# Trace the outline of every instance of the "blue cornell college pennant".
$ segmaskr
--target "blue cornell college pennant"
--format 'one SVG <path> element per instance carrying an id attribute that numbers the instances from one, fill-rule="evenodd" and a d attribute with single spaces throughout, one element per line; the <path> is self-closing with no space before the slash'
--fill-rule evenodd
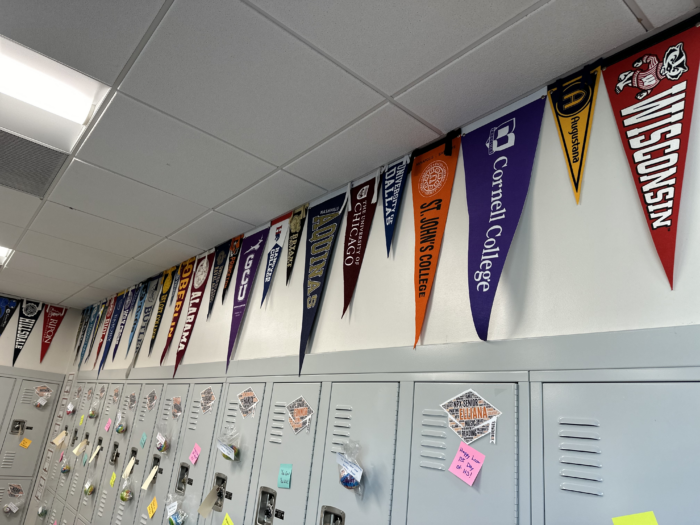
<path id="1" fill-rule="evenodd" d="M 300 375 L 306 351 L 308 340 L 318 314 L 319 307 L 328 273 L 329 261 L 332 256 L 347 197 L 347 191 L 309 208 L 308 213 L 308 222 L 306 243 L 303 315 L 299 351 L 299 373 Z"/>

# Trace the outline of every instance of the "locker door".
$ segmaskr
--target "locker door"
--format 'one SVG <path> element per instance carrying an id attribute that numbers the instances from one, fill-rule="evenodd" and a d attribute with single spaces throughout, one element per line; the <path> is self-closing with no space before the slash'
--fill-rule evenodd
<path id="1" fill-rule="evenodd" d="M 60 480 L 64 475 L 60 473 L 60 457 L 62 452 L 65 454 L 73 438 L 74 427 L 77 423 L 75 415 L 66 415 L 66 410 L 67 404 L 73 400 L 80 391 L 80 397 L 85 389 L 85 383 L 80 382 L 74 385 L 71 392 L 66 396 L 62 397 L 60 402 L 63 407 L 58 415 L 56 415 L 56 422 L 60 422 L 60 430 L 66 429 L 68 433 L 67 437 L 59 447 L 49 444 L 49 449 L 53 449 L 50 460 L 47 484 L 47 488 L 55 492 L 57 490 Z M 58 433 L 57 431 L 54 435 L 50 436 L 51 441 Z M 64 406 L 64 397 L 67 401 Z"/>
<path id="2" fill-rule="evenodd" d="M 94 395 L 96 383 L 90 383 L 85 385 L 85 389 L 83 390 L 79 406 L 75 414 L 69 417 L 74 418 L 73 432 L 70 435 L 70 440 L 66 442 L 66 448 L 64 452 L 64 459 L 70 463 L 71 471 L 67 474 L 60 474 L 56 495 L 65 501 L 67 497 L 69 489 L 73 482 L 73 477 L 82 458 L 82 453 L 80 459 L 73 454 L 73 451 L 84 438 L 88 411 Z"/>
<path id="3" fill-rule="evenodd" d="M 45 519 L 45 524 L 51 525 L 59 521 L 63 512 L 64 506 L 64 502 L 63 502 L 54 496 L 52 505 L 48 515 Z"/>
<path id="4" fill-rule="evenodd" d="M 115 418 L 120 408 L 127 410 L 127 403 L 123 394 L 123 383 L 111 383 L 108 387 L 102 403 L 99 420 L 96 424 L 96 432 L 88 450 L 89 459 L 95 451 L 95 447 L 101 446 L 100 450 L 91 463 L 87 463 L 85 476 L 77 488 L 77 499 L 71 500 L 71 493 L 67 502 L 78 510 L 78 516 L 83 515 L 88 521 L 92 518 L 96 499 L 101 492 L 104 482 L 105 463 L 107 464 L 113 451 L 112 438 L 120 435 L 115 432 L 116 423 Z M 84 483 L 88 476 L 97 482 L 95 495 L 87 496 L 83 493 Z M 110 421 L 109 430 L 105 429 Z"/>
<path id="5" fill-rule="evenodd" d="M 569 383 L 571 384 L 543 384 L 543 420 L 545 491 L 545 520 L 547 524 L 611 524 L 611 518 L 652 510 L 660 524 L 677 524 L 695 522 L 700 514 L 700 480 L 696 474 L 700 469 L 700 453 L 697 446 L 697 437 L 700 432 L 700 415 L 694 408 L 700 400 L 700 383 Z"/>
<path id="6" fill-rule="evenodd" d="M 84 502 L 79 512 L 84 516 L 92 519 L 93 523 L 111 523 L 111 519 L 115 501 L 120 487 L 116 480 L 113 487 L 109 482 L 112 474 L 119 478 L 123 469 L 129 461 L 130 456 L 127 445 L 131 436 L 137 432 L 139 404 L 142 388 L 140 384 L 127 384 L 121 395 L 120 406 L 126 411 L 128 422 L 127 431 L 123 434 L 118 434 L 111 428 L 112 436 L 111 443 L 106 455 L 98 458 L 104 465 L 101 478 L 94 494 Z M 143 429 L 138 435 L 142 435 Z"/>
<path id="7" fill-rule="evenodd" d="M 105 417 L 106 412 L 109 412 L 110 404 L 107 399 L 108 383 L 99 383 L 96 387 L 91 400 L 89 402 L 88 413 L 91 405 L 95 402 L 99 402 L 98 415 L 96 419 L 91 419 L 86 415 L 83 422 L 83 434 L 80 439 L 88 439 L 89 442 L 84 451 L 76 460 L 68 493 L 66 502 L 72 509 L 77 509 L 83 493 L 83 485 L 85 481 L 87 470 L 93 465 L 87 463 L 92 455 L 95 448 L 100 440 L 104 441 L 104 436 L 98 437 L 99 430 L 104 430 L 104 426 L 109 416 Z"/>
<path id="8" fill-rule="evenodd" d="M 253 492 L 249 490 L 249 486 L 259 430 L 260 416 L 265 390 L 265 383 L 246 384 L 228 384 L 225 412 L 220 418 L 216 431 L 212 437 L 214 453 L 211 460 L 204 493 L 208 493 L 214 485 L 216 475 L 226 476 L 226 492 L 230 492 L 230 499 L 224 497 L 220 511 L 217 506 L 206 522 L 209 525 L 219 525 L 227 512 L 233 522 L 242 524 L 248 499 Z M 233 462 L 225 459 L 216 448 L 216 439 L 224 426 L 234 426 L 241 434 L 241 456 L 239 462 Z M 245 418 L 239 409 L 239 399 L 238 394 L 251 388 L 258 400 L 254 414 L 248 412 Z"/>
<path id="9" fill-rule="evenodd" d="M 33 496 L 30 503 L 24 525 L 43 525 L 45 524 L 52 525 L 54 521 L 48 521 L 51 515 L 51 511 L 54 499 L 53 493 L 45 489 L 45 485 L 42 486 L 42 479 L 39 478 L 35 487 Z M 48 510 L 47 515 L 43 518 L 38 517 L 37 513 L 38 508 L 44 504 Z"/>
<path id="10" fill-rule="evenodd" d="M 165 519 L 165 501 L 170 488 L 170 482 L 178 455 L 179 447 L 182 437 L 183 422 L 187 416 L 189 384 L 169 384 L 165 391 L 163 407 L 157 423 L 167 422 L 171 425 L 173 440 L 170 450 L 165 455 L 155 449 L 155 437 L 150 440 L 148 452 L 146 459 L 147 465 L 144 471 L 145 477 L 149 475 L 154 465 L 154 460 L 159 461 L 160 469 L 155 478 L 144 492 L 140 486 L 135 488 L 141 493 L 137 502 L 131 501 L 138 509 L 134 516 L 134 523 L 138 519 L 142 523 L 162 523 Z M 158 503 L 158 508 L 152 519 L 149 520 L 147 508 L 155 496 Z M 176 415 L 179 411 L 180 415 Z"/>
<path id="11" fill-rule="evenodd" d="M 423 525 L 427 523 L 456 523 L 462 520 L 469 523 L 500 524 L 513 523 L 517 515 L 517 440 L 516 431 L 517 405 L 516 401 L 517 385 L 508 384 L 460 383 L 415 383 L 408 512 L 408 525 Z M 491 444 L 488 434 L 472 442 L 470 446 L 485 455 L 484 465 L 472 487 L 448 471 L 458 451 L 461 439 L 450 427 L 447 413 L 440 407 L 443 403 L 461 394 L 471 389 L 501 412 L 496 428 L 496 444 Z"/>
<path id="12" fill-rule="evenodd" d="M 273 386 L 270 412 L 267 423 L 258 487 L 251 487 L 250 503 L 246 523 L 253 523 L 259 507 L 259 487 L 266 487 L 276 491 L 275 509 L 284 512 L 285 523 L 304 524 L 306 514 L 307 500 L 318 417 L 321 385 L 317 383 L 277 383 Z M 300 397 L 304 398 L 314 412 L 309 425 L 296 435 L 289 422 L 286 406 Z M 293 464 L 290 489 L 277 488 L 280 464 Z"/>
<path id="13" fill-rule="evenodd" d="M 393 490 L 393 479 L 398 397 L 398 383 L 334 383 L 332 387 L 329 423 L 327 429 L 317 521 L 319 523 L 322 506 L 332 506 L 344 512 L 348 523 L 389 524 L 391 519 L 391 498 Z M 359 440 L 362 448 L 359 460 L 363 470 L 363 498 L 357 497 L 354 491 L 344 488 L 339 482 L 338 466 L 336 460 L 337 452 L 343 452 L 343 445 L 349 440 Z"/>
<path id="14" fill-rule="evenodd" d="M 61 525 L 75 525 L 76 515 L 68 506 L 64 506 L 63 512 L 60 520 L 58 523 Z"/>
<path id="15" fill-rule="evenodd" d="M 5 505 L 11 502 L 17 503 L 17 498 L 9 496 L 9 484 L 17 484 L 21 486 L 24 494 L 24 500 L 16 513 L 9 512 L 9 513 L 0 512 L 0 525 L 18 525 L 22 524 L 29 505 L 28 500 L 30 496 L 31 479 L 25 478 L 4 478 L 0 480 L 0 509 L 4 508 Z"/>
<path id="16" fill-rule="evenodd" d="M 108 523 L 116 525 L 135 523 L 136 510 L 138 507 L 139 497 L 142 493 L 141 487 L 145 477 L 145 469 L 151 465 L 153 454 L 157 452 L 154 445 L 155 441 L 155 426 L 161 409 L 163 388 L 163 384 L 145 384 L 142 390 L 141 399 L 136 423 L 133 428 L 130 439 L 123 456 L 123 468 L 117 474 L 117 478 L 114 485 L 117 490 L 115 496 L 116 505 L 112 516 L 106 516 Z M 130 474 L 132 482 L 133 499 L 126 502 L 116 496 L 121 491 L 122 475 L 125 467 L 135 454 L 136 460 Z M 142 440 L 145 433 L 146 439 Z"/>
<path id="17" fill-rule="evenodd" d="M 15 378 L 8 377 L 0 377 L 0 399 L 7 401 L 11 399 L 16 380 Z M 7 414 L 8 403 L 3 403 L 0 407 L 0 429 L 5 427 L 5 418 Z"/>
<path id="18" fill-rule="evenodd" d="M 194 525 L 200 522 L 200 517 L 197 511 L 201 503 L 208 493 L 204 491 L 207 475 L 207 468 L 212 447 L 212 437 L 216 424 L 217 414 L 221 413 L 220 407 L 222 400 L 222 384 L 195 384 L 191 395 L 192 399 L 190 409 L 186 414 L 185 429 L 177 455 L 169 491 L 184 496 L 183 508 L 189 515 L 187 525 Z M 196 443 L 201 447 L 200 455 L 195 465 L 190 464 L 189 457 Z M 210 387 L 215 397 L 214 405 L 203 405 L 204 394 Z"/>
<path id="19" fill-rule="evenodd" d="M 0 451 L 2 475 L 7 476 L 25 475 L 34 471 L 40 456 L 43 451 L 42 445 L 48 430 L 48 426 L 55 408 L 59 385 L 55 383 L 51 383 L 29 380 L 23 380 L 12 412 L 3 445 Z M 41 408 L 34 407 L 34 401 L 37 396 L 35 389 L 41 386 L 48 386 L 53 392 L 46 405 Z M 19 446 L 23 439 L 30 439 L 34 445 L 26 449 Z"/>

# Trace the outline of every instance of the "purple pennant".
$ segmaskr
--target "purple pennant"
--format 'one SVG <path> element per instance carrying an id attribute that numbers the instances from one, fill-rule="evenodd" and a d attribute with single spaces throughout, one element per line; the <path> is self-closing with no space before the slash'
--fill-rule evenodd
<path id="1" fill-rule="evenodd" d="M 535 154 L 538 142 L 545 101 L 543 97 L 462 136 L 462 143 L 469 222 L 468 269 L 470 302 L 474 324 L 480 339 L 486 341 L 494 298 L 509 249 L 515 233 L 528 191 Z"/>
<path id="2" fill-rule="evenodd" d="M 246 236 L 243 240 L 240 252 L 236 279 L 234 291 L 234 300 L 226 367 L 228 368 L 232 353 L 250 294 L 258 268 L 261 259 L 265 248 L 265 242 L 268 235 L 269 227 Z"/>

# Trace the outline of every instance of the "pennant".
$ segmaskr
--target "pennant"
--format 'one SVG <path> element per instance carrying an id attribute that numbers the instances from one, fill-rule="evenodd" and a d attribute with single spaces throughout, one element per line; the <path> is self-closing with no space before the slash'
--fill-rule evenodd
<path id="1" fill-rule="evenodd" d="M 14 299 L 2 296 L 0 296 L 0 337 L 4 332 L 16 309 L 18 308 L 20 301 L 19 299 Z"/>
<path id="2" fill-rule="evenodd" d="M 240 249 L 241 263 L 238 267 L 234 291 L 235 291 L 227 356 L 227 370 L 234 346 L 254 281 L 263 252 L 263 244 L 268 235 L 269 227 L 264 229 L 248 235 L 244 238 Z"/>
<path id="3" fill-rule="evenodd" d="M 301 238 L 301 234 L 303 230 L 306 217 L 308 210 L 309 204 L 307 203 L 293 210 L 291 219 L 290 220 L 288 249 L 287 260 L 287 272 L 286 283 L 288 286 L 290 280 L 298 249 L 299 242 Z"/>
<path id="4" fill-rule="evenodd" d="M 24 300 L 21 308 L 19 311 L 19 317 L 14 348 L 13 363 L 13 367 L 19 356 L 41 313 L 43 307 L 43 303 L 34 301 Z"/>
<path id="5" fill-rule="evenodd" d="M 382 198 L 384 210 L 384 221 L 387 252 L 387 257 L 389 257 L 390 249 L 392 244 L 395 226 L 401 206 L 403 192 L 410 172 L 411 156 L 409 155 L 397 161 L 382 168 L 383 183 L 382 184 Z"/>
<path id="6" fill-rule="evenodd" d="M 92 352 L 94 345 L 96 337 L 99 331 L 99 327 L 103 324 L 106 313 L 107 299 L 100 304 L 99 308 L 99 312 L 98 319 L 91 337 L 91 340 L 85 360 L 87 362 Z"/>
<path id="7" fill-rule="evenodd" d="M 74 350 L 75 354 L 74 359 L 74 364 L 77 359 L 82 342 L 82 338 L 86 324 L 86 316 L 89 310 L 89 307 L 82 309 L 81 318 L 77 332 L 74 344 Z"/>
<path id="8" fill-rule="evenodd" d="M 214 260 L 214 251 L 211 252 L 201 257 L 197 262 L 192 278 L 192 286 L 187 314 L 178 346 L 174 371 L 173 376 L 174 377 L 180 364 L 184 358 L 201 305 L 213 262 Z"/>
<path id="9" fill-rule="evenodd" d="M 215 247 L 214 265 L 212 271 L 212 284 L 210 288 L 210 295 L 207 319 L 208 320 L 211 314 L 216 296 L 223 274 L 225 264 L 231 242 L 228 241 Z"/>
<path id="10" fill-rule="evenodd" d="M 162 273 L 149 279 L 146 296 L 143 308 L 143 318 L 139 330 L 135 347 L 135 351 L 131 363 L 128 368 L 125 376 L 128 377 L 132 368 L 135 364 L 141 349 L 155 304 L 162 281 L 163 274 Z"/>
<path id="11" fill-rule="evenodd" d="M 328 273 L 329 261 L 332 257 L 339 226 L 342 220 L 342 215 L 347 199 L 347 192 L 336 195 L 308 209 L 309 228 L 307 228 L 305 266 L 304 302 L 299 354 L 299 375 L 300 375 L 309 339 L 318 311 Z"/>
<path id="12" fill-rule="evenodd" d="M 413 199 L 415 234 L 415 254 L 414 279 L 416 312 L 414 349 L 417 344 L 422 331 L 427 307 L 436 273 L 445 226 L 448 214 L 460 145 L 459 130 L 449 134 L 437 143 L 414 153 L 414 158 L 411 176 Z"/>
<path id="13" fill-rule="evenodd" d="M 346 226 L 343 259 L 344 303 L 341 319 L 347 310 L 355 290 L 366 249 L 371 227 L 377 204 L 378 195 L 381 176 L 378 175 L 353 187 L 350 191 L 350 201 Z"/>
<path id="14" fill-rule="evenodd" d="M 490 317 L 496 291 L 527 195 L 538 141 L 545 103 L 544 99 L 540 98 L 468 133 L 462 139 L 469 223 L 468 258 L 469 296 L 474 324 L 478 335 L 483 342 L 487 340 Z"/>
<path id="15" fill-rule="evenodd" d="M 170 347 L 179 321 L 180 315 L 187 293 L 194 268 L 196 257 L 193 257 L 181 263 L 178 272 L 180 276 L 176 295 L 177 299 L 174 310 L 165 346 L 161 356 L 160 362 L 161 366 Z"/>
<path id="16" fill-rule="evenodd" d="M 60 326 L 67 312 L 67 308 L 50 305 L 45 309 L 42 335 L 41 348 L 40 363 L 42 362 L 52 342 L 56 332 Z"/>
<path id="17" fill-rule="evenodd" d="M 107 306 L 106 313 L 102 327 L 102 330 L 96 354 L 95 360 L 93 366 L 93 370 L 96 365 L 100 355 L 101 349 L 105 340 L 110 324 L 112 316 L 113 315 L 116 302 L 116 296 L 110 299 Z"/>
<path id="18" fill-rule="evenodd" d="M 109 355 L 110 350 L 123 308 L 126 295 L 126 290 L 119 293 L 116 298 L 114 309 L 108 329 L 105 345 L 105 351 L 103 354 L 98 371 L 98 377 Z"/>
<path id="19" fill-rule="evenodd" d="M 161 323 L 164 310 L 172 288 L 173 280 L 173 275 L 177 272 L 178 267 L 174 266 L 164 272 L 162 282 L 163 280 L 162 288 L 159 300 L 159 304 L 154 323 L 154 326 L 148 354 L 150 356 L 152 352 L 155 342 Z"/>
<path id="20" fill-rule="evenodd" d="M 693 27 L 681 33 L 607 67 L 604 73 L 609 96 L 649 230 L 671 288 L 673 288 L 675 249 L 681 194 L 700 57 L 700 29 Z"/>
<path id="21" fill-rule="evenodd" d="M 285 239 L 289 230 L 290 220 L 292 213 L 291 211 L 274 219 L 271 223 L 266 246 L 267 260 L 264 277 L 263 285 L 264 285 L 261 303 L 261 307 L 264 302 L 270 287 L 273 276 L 281 254 Z"/>
<path id="22" fill-rule="evenodd" d="M 116 330 L 114 342 L 114 348 L 112 356 L 112 361 L 116 356 L 117 350 L 130 312 L 137 299 L 140 287 L 136 286 L 130 289 L 124 301 L 124 305 L 118 323 Z"/>
<path id="23" fill-rule="evenodd" d="M 139 285 L 138 289 L 138 293 L 134 298 L 136 306 L 135 314 L 130 335 L 125 358 L 126 359 L 130 350 L 130 347 L 139 323 L 148 290 L 148 280 Z"/>
<path id="24" fill-rule="evenodd" d="M 179 286 L 180 278 L 180 274 L 181 264 L 180 266 L 176 272 L 175 271 L 173 277 L 172 290 L 177 291 Z M 171 293 L 169 301 L 168 306 L 172 306 L 174 299 L 174 297 L 178 294 L 174 293 Z"/>
<path id="25" fill-rule="evenodd" d="M 230 243 L 229 254 L 229 261 L 222 294 L 222 303 L 223 305 L 230 283 L 235 265 L 240 253 L 241 244 L 243 239 L 243 234 L 233 238 Z"/>
<path id="26" fill-rule="evenodd" d="M 88 327 L 87 327 L 78 365 L 78 370 L 79 370 L 83 362 L 84 357 L 90 341 L 92 333 L 96 323 L 99 310 L 99 305 L 96 304 L 90 307 Z"/>

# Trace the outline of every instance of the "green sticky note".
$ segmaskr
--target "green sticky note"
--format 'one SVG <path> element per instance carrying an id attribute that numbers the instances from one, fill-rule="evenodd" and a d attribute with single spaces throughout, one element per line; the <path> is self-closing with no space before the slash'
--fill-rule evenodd
<path id="1" fill-rule="evenodd" d="M 84 453 L 83 460 L 83 466 L 85 465 L 88 459 L 88 457 L 87 453 L 88 452 Z"/>
<path id="2" fill-rule="evenodd" d="M 80 422 L 79 421 L 79 426 L 81 426 L 83 424 L 84 420 L 84 415 L 81 415 Z"/>
<path id="3" fill-rule="evenodd" d="M 145 432 L 144 432 L 141 438 L 140 443 L 140 444 L 143 449 L 147 440 L 147 436 Z"/>
<path id="4" fill-rule="evenodd" d="M 283 488 L 290 489 L 292 470 L 293 464 L 281 464 L 280 466 L 278 478 L 278 488 Z"/>
<path id="5" fill-rule="evenodd" d="M 613 518 L 612 519 L 613 525 L 659 525 L 656 519 L 653 511 L 647 512 Z"/>

